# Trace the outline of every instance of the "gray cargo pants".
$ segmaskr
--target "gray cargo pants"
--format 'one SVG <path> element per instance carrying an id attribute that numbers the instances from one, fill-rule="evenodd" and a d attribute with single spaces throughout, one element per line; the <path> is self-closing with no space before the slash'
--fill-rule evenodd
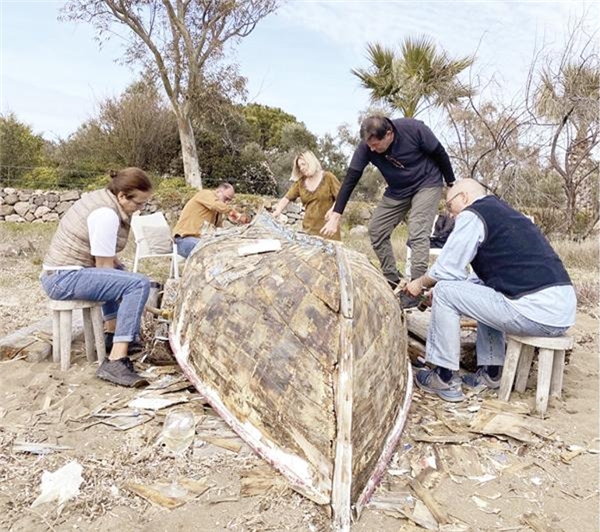
<path id="1" fill-rule="evenodd" d="M 384 196 L 379 203 L 374 212 L 369 224 L 369 235 L 372 247 L 380 262 L 382 271 L 387 280 L 396 284 L 400 279 L 396 261 L 391 244 L 391 235 L 393 231 L 406 217 L 408 212 L 408 238 L 411 242 L 412 255 L 411 262 L 411 279 L 415 279 L 427 272 L 429 260 L 429 239 L 442 194 L 442 187 L 420 189 L 416 194 L 409 198 L 397 200 Z"/>

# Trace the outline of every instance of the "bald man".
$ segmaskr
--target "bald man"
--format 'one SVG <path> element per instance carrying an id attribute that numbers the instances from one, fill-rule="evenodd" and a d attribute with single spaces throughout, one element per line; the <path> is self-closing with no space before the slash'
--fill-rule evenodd
<path id="1" fill-rule="evenodd" d="M 575 322 L 576 296 L 570 278 L 561 261 L 539 229 L 526 217 L 495 196 L 487 196 L 482 186 L 474 179 L 462 179 L 448 190 L 446 208 L 455 219 L 455 226 L 438 259 L 427 273 L 407 284 L 405 290 L 412 296 L 418 296 L 426 289 L 434 286 L 431 317 L 426 346 L 426 359 L 434 369 L 420 369 L 415 376 L 418 387 L 447 401 L 455 402 L 464 400 L 462 386 L 479 389 L 499 387 L 505 352 L 505 334 L 554 337 L 562 335 Z M 460 316 L 467 316 L 477 321 L 477 373 L 458 376 L 460 353 Z M 468 274 L 469 264 L 475 273 Z"/>

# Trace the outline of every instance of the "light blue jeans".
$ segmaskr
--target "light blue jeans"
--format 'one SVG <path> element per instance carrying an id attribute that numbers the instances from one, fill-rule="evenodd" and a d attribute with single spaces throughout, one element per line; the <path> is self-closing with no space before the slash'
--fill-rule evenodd
<path id="1" fill-rule="evenodd" d="M 476 343 L 477 365 L 504 365 L 505 349 L 505 333 L 526 336 L 537 336 L 554 337 L 563 335 L 569 327 L 557 327 L 540 324 L 525 317 L 511 307 L 504 296 L 491 288 L 468 281 L 440 281 L 435 286 L 426 346 L 426 360 L 435 365 L 455 371 L 459 369 L 460 355 L 460 317 L 464 316 L 477 320 L 477 338 Z"/>
<path id="2" fill-rule="evenodd" d="M 201 239 L 197 237 L 190 236 L 186 237 L 175 237 L 175 242 L 177 245 L 177 252 L 181 257 L 187 258 L 200 240 Z"/>
<path id="3" fill-rule="evenodd" d="M 105 301 L 102 310 L 105 321 L 117 318 L 113 342 L 132 342 L 139 334 L 142 313 L 149 294 L 150 280 L 144 275 L 111 268 L 95 268 L 91 267 L 78 270 L 57 270 L 42 273 L 41 282 L 46 293 L 51 299 L 60 300 L 76 300 Z"/>

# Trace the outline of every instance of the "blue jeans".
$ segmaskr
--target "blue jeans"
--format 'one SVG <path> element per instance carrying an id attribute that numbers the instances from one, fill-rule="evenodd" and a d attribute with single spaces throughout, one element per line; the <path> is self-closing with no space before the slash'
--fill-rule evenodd
<path id="1" fill-rule="evenodd" d="M 467 316 L 477 321 L 477 332 L 476 349 L 478 366 L 489 365 L 504 366 L 505 348 L 505 333 L 526 336 L 556 337 L 565 333 L 568 327 L 557 327 L 544 325 L 531 320 L 522 315 L 513 308 L 502 294 L 486 286 L 467 281 L 440 281 L 435 286 L 426 346 L 426 360 L 435 365 L 455 371 L 459 369 L 460 355 L 460 316 Z"/>
<path id="2" fill-rule="evenodd" d="M 116 327 L 113 342 L 132 342 L 139 333 L 142 313 L 149 294 L 150 282 L 146 276 L 117 269 L 92 267 L 75 270 L 55 270 L 50 273 L 42 272 L 41 283 L 46 293 L 51 299 L 60 300 L 79 300 L 104 301 L 103 314 L 106 321 L 116 318 Z"/>
<path id="3" fill-rule="evenodd" d="M 187 258 L 200 240 L 201 239 L 197 237 L 190 236 L 186 237 L 175 237 L 175 242 L 177 245 L 177 252 L 181 257 Z"/>

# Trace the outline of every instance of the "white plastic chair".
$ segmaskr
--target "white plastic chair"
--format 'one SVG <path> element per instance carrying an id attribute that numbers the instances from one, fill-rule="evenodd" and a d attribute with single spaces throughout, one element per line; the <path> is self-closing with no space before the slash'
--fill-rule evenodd
<path id="1" fill-rule="evenodd" d="M 170 276 L 178 280 L 179 276 L 177 246 L 172 237 L 170 228 L 166 219 L 162 212 L 157 212 L 150 215 L 136 215 L 131 218 L 131 228 L 135 237 L 136 248 L 133 268 L 133 272 L 137 272 L 140 260 L 146 258 L 171 257 Z"/>

